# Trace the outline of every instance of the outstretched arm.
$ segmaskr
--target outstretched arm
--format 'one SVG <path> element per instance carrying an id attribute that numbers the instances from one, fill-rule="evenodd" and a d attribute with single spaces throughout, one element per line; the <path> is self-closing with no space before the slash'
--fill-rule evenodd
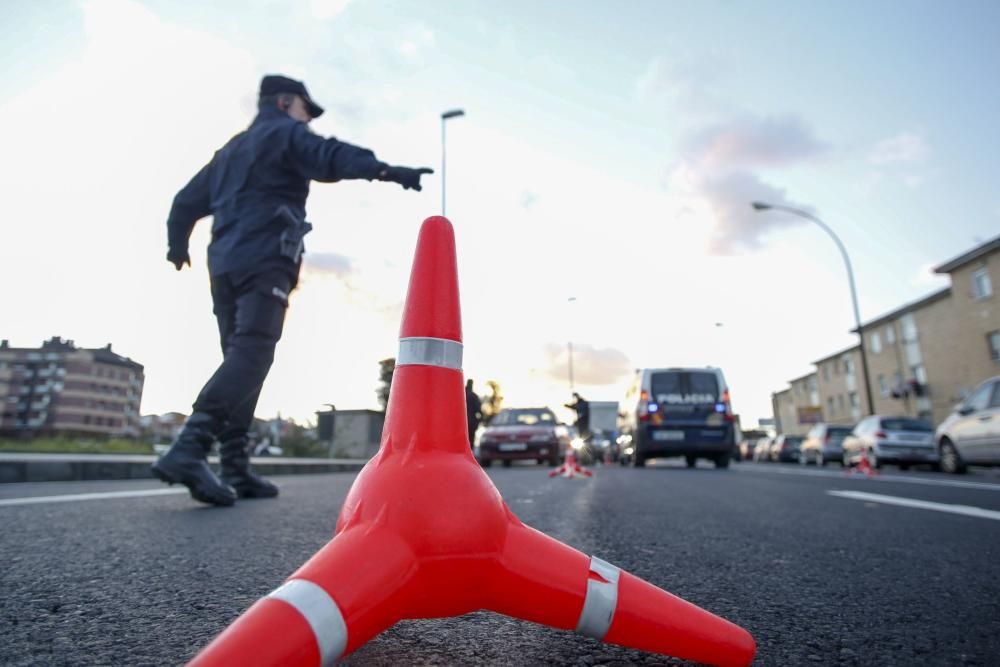
<path id="1" fill-rule="evenodd" d="M 406 189 L 421 190 L 420 175 L 434 173 L 430 168 L 413 168 L 392 166 L 378 160 L 371 150 L 332 138 L 325 139 L 309 131 L 303 123 L 292 129 L 290 144 L 290 153 L 295 164 L 301 173 L 312 180 L 323 182 L 357 179 L 390 181 L 398 183 Z"/>

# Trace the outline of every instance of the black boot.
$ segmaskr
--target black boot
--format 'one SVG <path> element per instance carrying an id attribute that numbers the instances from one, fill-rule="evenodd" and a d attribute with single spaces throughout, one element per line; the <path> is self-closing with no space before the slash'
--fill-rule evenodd
<path id="1" fill-rule="evenodd" d="M 223 482 L 233 487 L 240 498 L 269 498 L 276 497 L 279 491 L 277 486 L 265 479 L 257 475 L 251 470 L 249 456 L 247 451 L 248 441 L 245 435 L 223 439 L 220 445 L 221 477 Z"/>
<path id="2" fill-rule="evenodd" d="M 183 484 L 188 488 L 192 498 L 201 502 L 223 506 L 232 506 L 237 497 L 233 489 L 220 481 L 207 464 L 207 454 L 214 441 L 217 428 L 217 420 L 204 413 L 195 412 L 188 419 L 168 451 L 158 459 L 151 469 L 154 476 L 169 484 Z"/>

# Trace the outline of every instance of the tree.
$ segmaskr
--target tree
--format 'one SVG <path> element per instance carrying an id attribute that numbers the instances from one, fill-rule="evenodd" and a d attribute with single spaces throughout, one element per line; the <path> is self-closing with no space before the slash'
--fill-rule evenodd
<path id="1" fill-rule="evenodd" d="M 502 391 L 499 383 L 493 379 L 486 382 L 490 390 L 490 393 L 482 397 L 482 412 L 483 418 L 482 423 L 487 426 L 492 420 L 502 409 L 503 397 Z"/>
<path id="2" fill-rule="evenodd" d="M 384 413 L 387 408 L 393 375 L 394 373 L 396 362 L 395 358 L 389 358 L 379 361 L 379 383 L 376 389 L 377 399 Z"/>

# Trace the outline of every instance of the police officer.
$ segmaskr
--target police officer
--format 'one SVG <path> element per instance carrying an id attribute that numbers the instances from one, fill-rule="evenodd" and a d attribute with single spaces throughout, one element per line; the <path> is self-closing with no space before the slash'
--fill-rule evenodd
<path id="1" fill-rule="evenodd" d="M 154 475 L 165 482 L 185 484 L 195 500 L 216 505 L 232 505 L 238 497 L 277 497 L 279 488 L 250 470 L 246 439 L 260 391 L 273 360 L 275 346 L 281 335 L 289 295 L 298 282 L 304 236 L 312 226 L 303 219 L 310 181 L 329 182 L 351 179 L 379 180 L 397 183 L 405 189 L 421 191 L 420 176 L 433 173 L 432 169 L 392 166 L 378 160 L 372 151 L 333 138 L 325 139 L 309 131 L 308 123 L 325 111 L 310 98 L 304 83 L 279 75 L 267 75 L 261 80 L 257 116 L 246 130 L 231 138 L 175 197 L 167 222 L 169 250 L 166 257 L 178 271 L 189 262 L 188 241 L 195 223 L 204 216 L 214 215 L 208 261 L 214 310 L 218 323 L 224 360 L 199 393 L 191 414 L 168 451 L 151 467 Z M 207 466 L 207 454 L 216 439 L 220 441 L 221 479 Z"/>

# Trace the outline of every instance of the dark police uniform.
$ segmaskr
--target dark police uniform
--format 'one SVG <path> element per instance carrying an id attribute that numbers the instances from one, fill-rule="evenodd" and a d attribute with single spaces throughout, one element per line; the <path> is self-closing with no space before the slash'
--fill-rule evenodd
<path id="1" fill-rule="evenodd" d="M 391 180 L 419 191 L 419 176 L 432 170 L 392 167 L 376 159 L 373 151 L 331 138 L 325 139 L 311 132 L 305 123 L 295 120 L 280 108 L 264 106 L 248 128 L 230 139 L 175 197 L 167 223 L 170 260 L 179 268 L 188 258 L 188 241 L 195 223 L 204 216 L 214 215 L 208 258 L 214 312 L 217 317 L 224 360 L 197 396 L 187 427 L 199 422 L 203 427 L 198 441 L 204 444 L 208 433 L 222 442 L 246 437 L 263 383 L 272 364 L 275 347 L 281 336 L 289 294 L 296 286 L 301 265 L 302 237 L 310 227 L 304 220 L 310 181 L 331 182 L 350 179 Z M 288 93 L 302 96 L 314 118 L 324 111 L 310 99 L 302 83 L 279 76 L 267 76 L 261 82 L 261 96 Z M 163 480 L 187 484 L 197 499 L 216 503 L 199 496 L 192 484 L 208 485 L 210 480 L 184 481 L 182 472 L 167 470 L 169 459 L 153 472 Z"/>

